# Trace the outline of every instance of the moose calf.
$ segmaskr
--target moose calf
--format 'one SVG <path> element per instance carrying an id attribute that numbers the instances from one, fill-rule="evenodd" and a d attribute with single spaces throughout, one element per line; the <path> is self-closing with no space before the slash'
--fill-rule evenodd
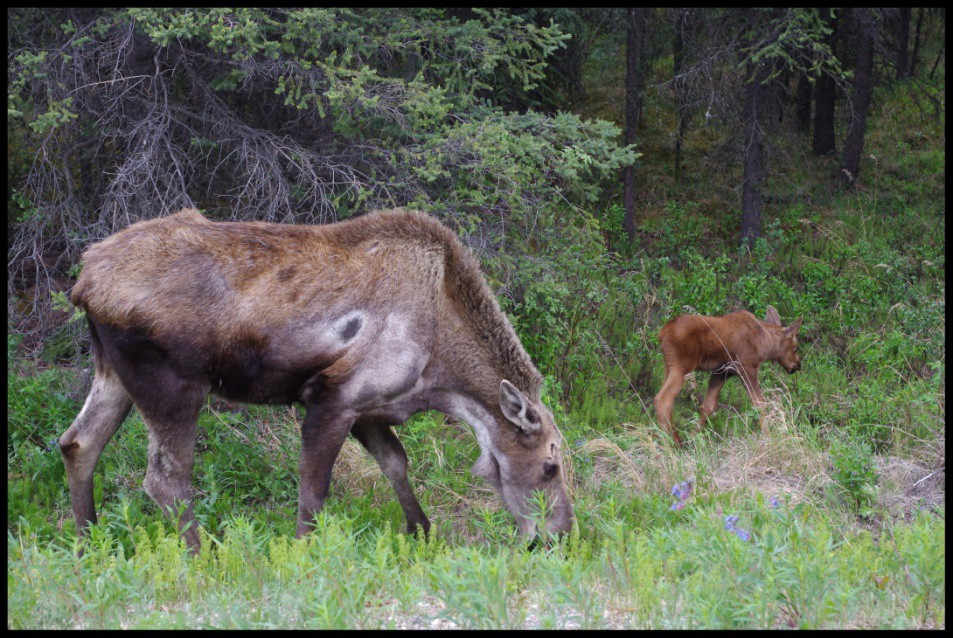
<path id="1" fill-rule="evenodd" d="M 801 363 L 797 353 L 797 334 L 801 325 L 801 318 L 786 328 L 782 327 L 778 311 L 769 305 L 765 321 L 760 321 L 750 312 L 741 310 L 722 316 L 682 315 L 666 323 L 658 334 L 665 364 L 665 379 L 661 389 L 654 399 L 654 406 L 660 425 L 669 431 L 678 445 L 682 442 L 671 421 L 675 398 L 683 386 L 685 375 L 695 370 L 712 371 L 707 392 L 701 405 L 699 425 L 704 425 L 706 418 L 715 411 L 719 394 L 726 379 L 731 376 L 740 376 L 753 403 L 760 409 L 764 401 L 758 379 L 758 369 L 767 360 L 777 361 L 789 374 L 799 370 Z"/>

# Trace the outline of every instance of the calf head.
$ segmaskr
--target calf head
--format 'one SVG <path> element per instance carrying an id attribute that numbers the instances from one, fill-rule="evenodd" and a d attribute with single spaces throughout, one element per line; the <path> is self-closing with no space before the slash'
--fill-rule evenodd
<path id="1" fill-rule="evenodd" d="M 501 495 L 507 508 L 514 516 L 521 532 L 526 536 L 537 534 L 566 533 L 571 530 L 574 514 L 572 505 L 566 492 L 560 447 L 562 436 L 556 426 L 552 413 L 541 401 L 531 399 L 508 381 L 503 379 L 500 386 L 499 402 L 502 418 L 497 417 L 498 435 L 492 450 L 485 450 L 473 468 L 473 473 L 488 480 Z M 545 529 L 537 529 L 538 515 L 534 515 L 534 491 L 543 492 L 546 502 Z"/>
<path id="2" fill-rule="evenodd" d="M 777 332 L 776 355 L 772 358 L 779 363 L 788 373 L 792 374 L 800 369 L 801 360 L 797 353 L 798 344 L 797 335 L 803 319 L 799 318 L 795 322 Z M 778 312 L 773 306 L 769 306 L 767 312 L 765 320 L 767 324 L 781 328 L 782 326 Z"/>

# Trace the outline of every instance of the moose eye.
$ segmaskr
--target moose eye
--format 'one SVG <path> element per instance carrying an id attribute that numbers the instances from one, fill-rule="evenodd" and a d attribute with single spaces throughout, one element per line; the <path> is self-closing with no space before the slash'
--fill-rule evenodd
<path id="1" fill-rule="evenodd" d="M 545 462 L 543 466 L 543 474 L 544 480 L 549 481 L 553 479 L 559 471 L 559 467 L 556 463 Z"/>

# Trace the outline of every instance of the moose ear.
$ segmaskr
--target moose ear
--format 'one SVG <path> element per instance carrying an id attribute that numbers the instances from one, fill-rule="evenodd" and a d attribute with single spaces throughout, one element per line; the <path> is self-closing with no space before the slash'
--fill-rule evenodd
<path id="1" fill-rule="evenodd" d="M 540 426 L 539 416 L 530 404 L 526 396 L 511 383 L 504 379 L 500 385 L 500 406 L 504 416 L 524 434 L 529 434 L 538 430 Z"/>
<path id="2" fill-rule="evenodd" d="M 779 314 L 777 310 L 772 306 L 768 306 L 765 319 L 766 323 L 772 325 L 781 326 L 781 322 Z"/>
<path id="3" fill-rule="evenodd" d="M 788 336 L 796 336 L 801 326 L 802 322 L 802 318 L 798 318 L 795 322 L 789 325 L 785 330 L 785 334 Z"/>

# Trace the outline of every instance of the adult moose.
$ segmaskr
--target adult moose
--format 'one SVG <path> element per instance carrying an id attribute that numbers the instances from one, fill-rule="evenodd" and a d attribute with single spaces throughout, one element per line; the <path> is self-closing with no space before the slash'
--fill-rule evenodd
<path id="1" fill-rule="evenodd" d="M 540 396 L 541 378 L 484 280 L 475 259 L 450 230 L 425 214 L 401 210 L 377 212 L 336 224 L 311 226 L 250 222 L 211 222 L 191 208 L 169 216 L 140 222 L 90 247 L 83 255 L 84 267 L 71 295 L 72 302 L 87 311 L 96 376 L 83 409 L 60 440 L 78 533 L 97 520 L 93 500 L 93 472 L 102 451 L 135 403 L 147 426 L 150 444 L 144 489 L 167 512 L 185 504 L 179 527 L 193 551 L 200 546 L 189 497 L 198 414 L 209 391 L 231 400 L 255 403 L 304 403 L 297 536 L 308 533 L 327 496 L 332 466 L 349 431 L 369 451 L 393 485 L 411 532 L 431 527 L 407 479 L 407 453 L 391 429 L 418 411 L 436 409 L 472 425 L 482 452 L 472 471 L 494 485 L 524 535 L 570 530 L 574 513 L 561 475 L 561 435 Z M 550 510 L 544 530 L 537 530 L 527 498 L 534 489 L 545 492 Z"/>
<path id="2" fill-rule="evenodd" d="M 801 323 L 799 319 L 786 328 L 782 327 L 778 311 L 769 305 L 765 321 L 761 321 L 748 311 L 740 310 L 721 316 L 682 315 L 666 323 L 658 334 L 665 364 L 665 379 L 661 389 L 654 399 L 654 406 L 660 425 L 669 431 L 679 446 L 682 442 L 672 422 L 674 400 L 682 387 L 685 375 L 695 370 L 711 371 L 708 389 L 700 408 L 699 426 L 703 426 L 707 418 L 715 411 L 719 394 L 726 380 L 732 376 L 740 376 L 752 402 L 760 409 L 764 402 L 758 378 L 759 367 L 767 360 L 775 361 L 791 374 L 800 369 L 801 361 L 797 354 L 797 336 Z"/>

